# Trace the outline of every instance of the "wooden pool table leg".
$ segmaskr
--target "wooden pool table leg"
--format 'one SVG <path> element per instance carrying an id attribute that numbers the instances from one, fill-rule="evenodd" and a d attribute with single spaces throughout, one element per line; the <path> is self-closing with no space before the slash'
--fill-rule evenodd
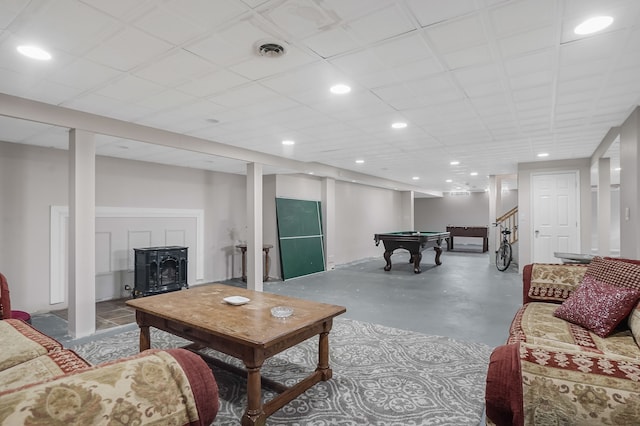
<path id="1" fill-rule="evenodd" d="M 385 271 L 390 271 L 391 269 L 391 259 L 392 251 L 385 251 L 383 256 L 386 262 L 386 266 L 384 268 Z"/>
<path id="2" fill-rule="evenodd" d="M 414 273 L 418 274 L 419 273 L 421 272 L 420 265 L 420 263 L 422 258 L 422 254 L 421 252 L 417 252 L 419 253 L 412 254 L 412 258 L 414 266 Z"/>
<path id="3" fill-rule="evenodd" d="M 434 250 L 436 253 L 435 257 L 435 261 L 436 265 L 441 265 L 440 257 L 442 252 L 442 248 L 440 246 L 436 246 L 435 245 Z"/>

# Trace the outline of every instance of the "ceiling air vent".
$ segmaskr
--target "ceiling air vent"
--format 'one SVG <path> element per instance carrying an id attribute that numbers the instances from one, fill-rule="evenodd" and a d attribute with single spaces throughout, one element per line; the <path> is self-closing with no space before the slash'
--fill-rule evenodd
<path id="1" fill-rule="evenodd" d="M 257 43 L 257 51 L 260 56 L 274 58 L 283 56 L 286 52 L 286 51 L 283 45 L 277 42 L 270 41 L 266 42 L 262 41 L 262 42 Z"/>

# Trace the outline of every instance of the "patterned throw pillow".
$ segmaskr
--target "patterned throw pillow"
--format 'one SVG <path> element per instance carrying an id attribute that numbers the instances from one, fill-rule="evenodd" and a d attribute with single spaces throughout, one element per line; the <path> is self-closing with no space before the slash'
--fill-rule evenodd
<path id="1" fill-rule="evenodd" d="M 599 281 L 590 276 L 585 275 L 583 282 L 561 306 L 554 311 L 554 316 L 581 326 L 593 332 L 600 337 L 605 337 L 611 333 L 620 322 L 626 318 L 640 297 L 640 290 L 631 288 L 612 285 Z"/>
<path id="2" fill-rule="evenodd" d="M 564 302 L 570 295 L 581 283 L 587 269 L 586 265 L 556 264 L 541 264 L 537 263 L 532 265 L 531 276 L 531 284 L 528 292 L 528 296 L 531 300 Z"/>
<path id="3" fill-rule="evenodd" d="M 609 259 L 605 259 L 601 257 L 594 257 L 588 266 L 584 276 L 591 276 L 596 280 L 611 285 L 632 288 L 640 290 L 640 265 L 619 260 Z"/>

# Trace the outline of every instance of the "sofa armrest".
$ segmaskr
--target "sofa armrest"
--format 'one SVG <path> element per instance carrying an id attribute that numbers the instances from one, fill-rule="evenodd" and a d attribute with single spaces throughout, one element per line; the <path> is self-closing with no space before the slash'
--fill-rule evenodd
<path id="1" fill-rule="evenodd" d="M 15 390 L 0 393 L 0 424 L 64 424 L 73 420 L 74 424 L 135 424 L 210 425 L 215 417 L 219 407 L 217 384 L 209 367 L 199 356 L 183 349 L 160 350 L 152 349 L 134 356 L 80 370 L 55 379 L 32 384 Z"/>
<path id="2" fill-rule="evenodd" d="M 602 354 L 573 350 L 553 348 L 521 342 L 517 344 L 499 346 L 494 350 L 488 372 L 486 394 L 488 423 L 503 425 L 537 424 L 536 419 L 543 417 L 548 424 L 578 424 L 582 425 L 627 424 L 630 419 L 637 419 L 637 410 L 640 393 L 638 385 L 638 374 L 640 363 L 638 359 L 612 354 Z"/>

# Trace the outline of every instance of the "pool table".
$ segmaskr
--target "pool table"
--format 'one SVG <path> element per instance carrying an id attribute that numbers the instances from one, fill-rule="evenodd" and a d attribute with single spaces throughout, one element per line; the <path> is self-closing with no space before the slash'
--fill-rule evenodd
<path id="1" fill-rule="evenodd" d="M 391 256 L 396 249 L 404 249 L 410 252 L 410 261 L 414 266 L 414 273 L 421 273 L 420 264 L 422 256 L 422 251 L 433 246 L 435 253 L 435 262 L 437 266 L 441 264 L 440 257 L 442 250 L 442 243 L 450 237 L 450 232 L 402 231 L 400 232 L 395 232 L 375 234 L 374 238 L 377 247 L 382 240 L 385 248 L 384 257 L 386 261 L 385 271 L 391 270 L 392 265 L 390 260 Z"/>

